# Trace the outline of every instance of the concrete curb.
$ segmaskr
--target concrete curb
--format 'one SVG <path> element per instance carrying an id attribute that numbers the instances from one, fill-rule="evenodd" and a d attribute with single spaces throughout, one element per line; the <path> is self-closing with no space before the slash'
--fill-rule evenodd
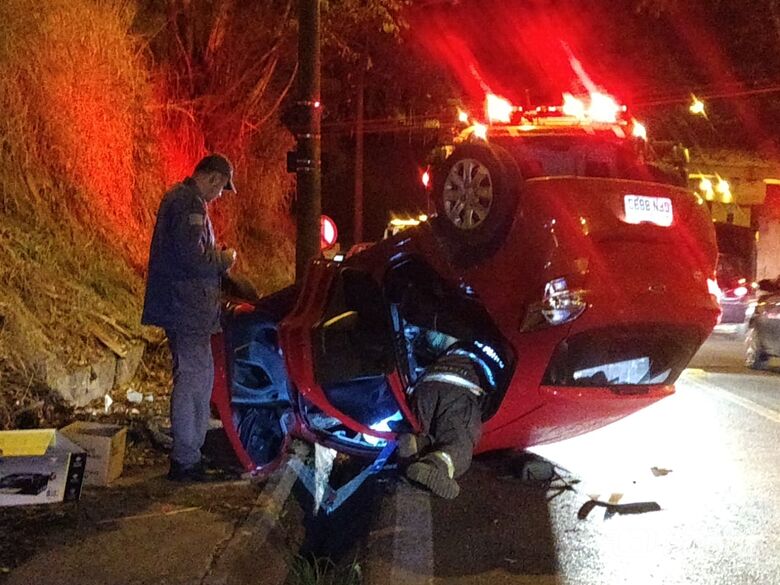
<path id="1" fill-rule="evenodd" d="M 367 556 L 364 562 L 364 585 L 431 585 L 434 581 L 434 560 L 431 497 L 429 493 L 401 483 L 392 495 L 382 501 L 377 520 L 369 534 L 367 545 Z"/>
<path id="2" fill-rule="evenodd" d="M 264 488 L 257 498 L 252 509 L 244 521 L 238 523 L 232 535 L 214 552 L 209 570 L 202 580 L 202 585 L 240 585 L 252 583 L 261 583 L 265 585 L 280 585 L 285 582 L 289 570 L 288 553 L 269 538 L 272 531 L 277 524 L 285 503 L 297 479 L 297 475 L 292 466 L 286 464 L 269 477 Z"/>

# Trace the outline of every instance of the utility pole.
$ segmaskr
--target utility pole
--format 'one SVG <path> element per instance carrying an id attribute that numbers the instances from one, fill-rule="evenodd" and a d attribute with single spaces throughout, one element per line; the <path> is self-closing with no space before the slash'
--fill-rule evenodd
<path id="1" fill-rule="evenodd" d="M 367 57 L 362 57 L 359 62 L 359 67 L 357 85 L 357 105 L 355 135 L 356 133 L 354 199 L 354 220 L 353 243 L 357 244 L 363 241 L 364 173 L 364 106 L 365 84 L 365 74 L 367 66 Z"/>
<path id="2" fill-rule="evenodd" d="M 320 91 L 321 87 L 320 66 L 320 9 L 319 0 L 299 0 L 299 24 L 298 55 L 299 65 L 296 103 L 291 114 L 293 121 L 287 125 L 295 132 L 297 143 L 294 165 L 297 179 L 296 227 L 297 231 L 296 248 L 296 282 L 301 280 L 310 261 L 320 255 L 321 179 L 321 112 Z"/>

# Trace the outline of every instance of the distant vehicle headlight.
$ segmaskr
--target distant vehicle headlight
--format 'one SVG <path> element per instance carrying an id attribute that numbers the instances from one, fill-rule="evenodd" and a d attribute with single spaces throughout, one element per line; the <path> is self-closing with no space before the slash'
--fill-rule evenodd
<path id="1" fill-rule="evenodd" d="M 754 314 L 756 309 L 757 303 L 756 301 L 753 301 L 749 302 L 745 310 L 745 321 L 749 321 L 752 317 Z"/>
<path id="2" fill-rule="evenodd" d="M 587 308 L 586 291 L 582 289 L 570 289 L 566 278 L 561 277 L 550 281 L 545 285 L 543 300 L 530 306 L 526 313 L 521 330 L 529 331 L 549 326 L 556 326 L 568 323 L 578 318 Z"/>

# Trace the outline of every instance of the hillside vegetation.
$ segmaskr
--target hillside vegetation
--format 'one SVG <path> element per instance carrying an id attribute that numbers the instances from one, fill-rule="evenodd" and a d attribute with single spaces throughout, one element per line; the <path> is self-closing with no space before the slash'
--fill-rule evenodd
<path id="1" fill-rule="evenodd" d="M 293 138 L 278 126 L 278 108 L 294 74 L 294 63 L 284 63 L 281 49 L 291 37 L 272 1 L 253 8 L 239 8 L 240 3 L 199 3 L 212 8 L 194 19 L 186 11 L 199 2 L 146 3 L 123 0 L 49 0 L 41 4 L 22 0 L 0 1 L 0 389 L 0 429 L 17 427 L 19 415 L 47 394 L 39 376 L 44 363 L 54 358 L 66 366 L 87 362 L 103 349 L 91 331 L 96 323 L 133 337 L 149 336 L 139 325 L 146 258 L 157 206 L 167 186 L 183 178 L 206 151 L 221 151 L 235 160 L 239 196 L 226 195 L 215 207 L 215 220 L 223 242 L 240 250 L 237 269 L 250 278 L 261 292 L 269 292 L 291 281 L 294 235 L 288 209 L 291 184 L 282 162 Z M 252 27 L 251 45 L 244 32 Z"/>

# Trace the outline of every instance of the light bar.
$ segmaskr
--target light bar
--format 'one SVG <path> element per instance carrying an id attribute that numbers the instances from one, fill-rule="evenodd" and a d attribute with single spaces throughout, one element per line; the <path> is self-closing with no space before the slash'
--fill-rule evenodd
<path id="1" fill-rule="evenodd" d="M 421 220 L 413 218 L 393 218 L 390 222 L 391 226 L 402 227 L 409 227 L 419 225 Z"/>
<path id="2" fill-rule="evenodd" d="M 581 120 L 589 120 L 594 122 L 607 123 L 616 123 L 621 112 L 625 111 L 625 106 L 620 105 L 613 97 L 607 94 L 599 92 L 593 92 L 589 96 L 590 100 L 587 104 L 583 99 L 576 97 L 570 93 L 563 93 L 563 102 L 562 111 L 564 115 L 575 117 Z M 640 127 L 644 128 L 640 123 Z"/>
<path id="3" fill-rule="evenodd" d="M 571 116 L 581 119 L 585 117 L 586 113 L 585 103 L 580 99 L 575 97 L 569 93 L 564 93 L 563 96 L 564 101 L 562 109 L 564 115 Z"/>
<path id="4" fill-rule="evenodd" d="M 593 121 L 607 123 L 616 123 L 621 108 L 611 96 L 597 92 L 591 93 L 591 100 L 590 107 L 588 112 L 589 116 Z"/>

